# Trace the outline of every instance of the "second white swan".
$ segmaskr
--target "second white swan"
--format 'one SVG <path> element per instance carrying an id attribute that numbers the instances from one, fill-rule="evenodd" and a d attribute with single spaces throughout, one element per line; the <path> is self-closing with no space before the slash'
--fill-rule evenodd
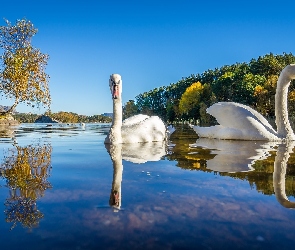
<path id="1" fill-rule="evenodd" d="M 219 125 L 208 127 L 192 126 L 192 127 L 200 137 L 241 140 L 266 140 L 270 141 L 295 140 L 295 136 L 292 129 L 288 118 L 287 99 L 289 86 L 292 79 L 295 79 L 295 64 L 292 64 L 285 67 L 282 71 L 278 79 L 275 100 L 275 110 L 277 130 L 276 132 L 265 118 L 258 112 L 248 106 L 233 102 L 222 102 L 216 103 L 207 109 L 207 113 L 215 117 Z"/>

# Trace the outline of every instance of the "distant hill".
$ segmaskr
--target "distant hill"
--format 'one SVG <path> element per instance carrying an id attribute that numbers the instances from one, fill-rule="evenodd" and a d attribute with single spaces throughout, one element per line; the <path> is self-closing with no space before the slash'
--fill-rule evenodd
<path id="1" fill-rule="evenodd" d="M 7 112 L 5 111 L 10 110 L 8 109 L 12 106 L 6 106 L 0 105 L 0 112 Z"/>
<path id="2" fill-rule="evenodd" d="M 0 112 L 5 112 L 9 110 L 11 106 L 8 106 L 0 105 Z M 15 110 L 11 113 L 14 114 L 19 113 Z"/>
<path id="3" fill-rule="evenodd" d="M 102 116 L 104 116 L 108 117 L 113 118 L 113 113 L 103 113 Z"/>
<path id="4" fill-rule="evenodd" d="M 106 116 L 100 115 L 87 116 L 85 115 L 79 115 L 75 113 L 69 112 L 63 112 L 61 111 L 57 113 L 49 113 L 42 115 L 41 116 L 37 114 L 27 113 L 17 113 L 13 114 L 13 117 L 21 123 L 28 123 L 41 122 L 52 123 L 52 121 L 64 123 L 81 123 L 79 122 L 88 123 L 92 123 L 96 122 L 103 123 L 110 123 L 112 120 L 112 118 Z"/>
<path id="5" fill-rule="evenodd" d="M 46 115 L 40 115 L 35 121 L 34 123 L 57 123 L 59 122 Z"/>

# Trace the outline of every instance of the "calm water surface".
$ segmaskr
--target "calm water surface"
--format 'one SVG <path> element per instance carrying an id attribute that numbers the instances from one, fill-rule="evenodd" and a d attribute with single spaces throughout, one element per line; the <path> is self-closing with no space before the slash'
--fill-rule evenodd
<path id="1" fill-rule="evenodd" d="M 295 243 L 295 212 L 293 203 L 295 191 L 295 163 L 294 144 L 280 144 L 276 143 L 225 141 L 198 139 L 194 132 L 186 127 L 178 127 L 167 146 L 161 143 L 128 145 L 106 148 L 103 142 L 110 126 L 99 124 L 86 124 L 85 128 L 77 124 L 67 125 L 25 124 L 10 130 L 0 128 L 0 229 L 1 249 L 180 249 L 286 249 L 293 248 Z"/>

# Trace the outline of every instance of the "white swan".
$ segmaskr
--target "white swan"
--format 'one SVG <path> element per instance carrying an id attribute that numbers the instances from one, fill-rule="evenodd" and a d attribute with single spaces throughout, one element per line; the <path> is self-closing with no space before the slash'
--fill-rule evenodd
<path id="1" fill-rule="evenodd" d="M 221 102 L 214 104 L 206 110 L 211 115 L 215 117 L 219 125 L 208 127 L 191 126 L 200 137 L 216 138 L 221 139 L 253 140 L 265 140 L 272 141 L 295 140 L 295 136 L 288 120 L 287 99 L 289 85 L 291 80 L 295 78 L 295 64 L 292 64 L 285 67 L 282 71 L 278 79 L 275 100 L 275 110 L 277 130 L 276 132 L 265 118 L 255 110 L 245 105 L 233 102 Z"/>
<path id="2" fill-rule="evenodd" d="M 121 98 L 122 88 L 122 80 L 120 74 L 113 74 L 110 76 L 109 83 L 113 101 L 113 118 L 112 125 L 110 129 L 109 133 L 105 140 L 105 143 L 110 144 L 128 143 L 149 142 L 162 141 L 166 140 L 171 133 L 173 133 L 173 129 L 168 130 L 162 120 L 157 116 L 151 116 L 139 114 L 131 117 L 127 119 L 122 122 L 122 102 Z"/>

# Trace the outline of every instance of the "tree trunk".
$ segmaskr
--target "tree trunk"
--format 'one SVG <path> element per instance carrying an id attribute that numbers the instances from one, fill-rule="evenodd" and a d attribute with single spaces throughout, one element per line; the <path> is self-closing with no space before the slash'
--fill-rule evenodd
<path id="1" fill-rule="evenodd" d="M 5 115 L 12 114 L 14 110 L 18 104 L 19 103 L 17 99 L 12 106 L 5 112 L 1 112 L 2 115 Z"/>

